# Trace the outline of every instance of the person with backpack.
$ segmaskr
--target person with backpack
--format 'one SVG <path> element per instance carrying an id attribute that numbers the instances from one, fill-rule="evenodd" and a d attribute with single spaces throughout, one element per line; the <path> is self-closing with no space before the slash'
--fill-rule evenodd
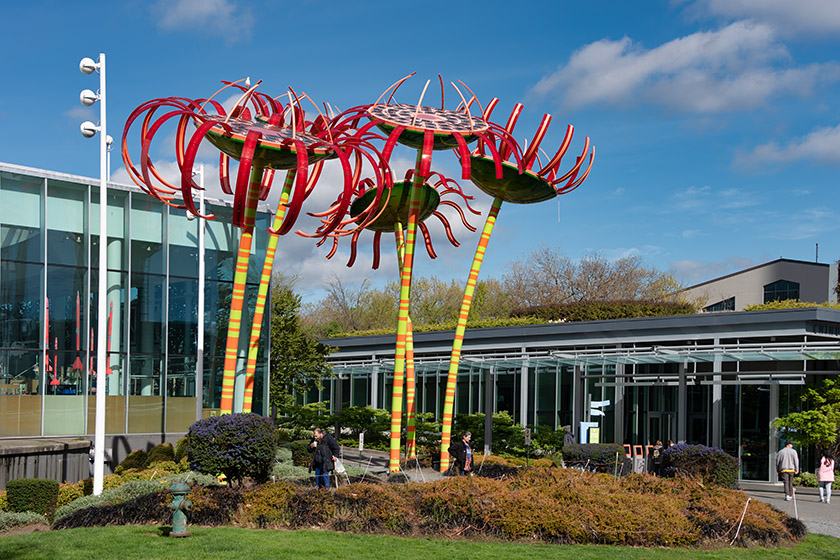
<path id="1" fill-rule="evenodd" d="M 466 431 L 461 434 L 461 441 L 453 442 L 448 449 L 450 456 L 454 458 L 453 467 L 460 476 L 472 475 L 472 449 L 470 445 L 471 437 L 471 432 Z"/>
<path id="2" fill-rule="evenodd" d="M 311 468 L 315 471 L 316 487 L 330 489 L 330 471 L 334 470 L 336 458 L 340 455 L 340 449 L 334 437 L 320 428 L 315 428 L 313 435 L 313 439 L 308 448 L 312 456 Z"/>

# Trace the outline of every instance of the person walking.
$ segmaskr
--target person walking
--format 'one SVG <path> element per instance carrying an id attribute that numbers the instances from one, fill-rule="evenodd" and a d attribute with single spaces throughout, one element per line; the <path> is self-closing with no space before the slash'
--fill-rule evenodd
<path id="1" fill-rule="evenodd" d="M 784 448 L 778 452 L 776 460 L 776 467 L 784 486 L 785 498 L 786 502 L 792 500 L 793 494 L 793 479 L 795 475 L 799 473 L 799 458 L 797 452 L 793 448 L 792 442 L 787 441 Z"/>
<path id="2" fill-rule="evenodd" d="M 661 476 L 662 456 L 664 449 L 663 445 L 661 440 L 657 440 L 653 448 L 651 453 L 652 461 L 652 471 L 655 476 Z"/>
<path id="3" fill-rule="evenodd" d="M 453 467 L 456 468 L 459 476 L 472 475 L 472 449 L 470 445 L 471 437 L 471 432 L 466 431 L 461 434 L 461 441 L 457 441 L 451 444 L 448 450 L 451 457 L 454 457 Z"/>
<path id="4" fill-rule="evenodd" d="M 835 476 L 834 472 L 835 468 L 835 462 L 833 456 L 827 451 L 823 451 L 817 472 L 817 477 L 819 486 L 820 502 L 830 504 L 832 483 L 833 483 Z"/>
<path id="5" fill-rule="evenodd" d="M 320 428 L 315 428 L 313 435 L 313 439 L 309 445 L 309 450 L 312 455 L 312 469 L 315 471 L 316 487 L 330 489 L 330 473 L 335 467 L 335 462 L 338 455 L 340 455 L 340 449 L 334 437 Z"/>

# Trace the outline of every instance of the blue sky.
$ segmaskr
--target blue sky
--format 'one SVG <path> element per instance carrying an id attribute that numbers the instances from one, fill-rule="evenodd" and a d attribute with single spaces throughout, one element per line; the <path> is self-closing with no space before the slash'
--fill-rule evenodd
<path id="1" fill-rule="evenodd" d="M 780 257 L 813 261 L 817 242 L 821 263 L 840 259 L 836 195 L 840 139 L 840 2 L 833 0 L 714 0 L 550 2 L 350 2 L 211 0 L 179 0 L 166 2 L 20 2 L 4 6 L 0 101 L 0 161 L 87 176 L 98 176 L 98 142 L 80 137 L 79 122 L 97 119 L 98 105 L 86 110 L 77 100 L 80 89 L 97 87 L 97 79 L 78 72 L 81 57 L 107 53 L 108 131 L 118 142 L 129 111 L 149 99 L 168 96 L 207 97 L 223 79 L 262 79 L 261 91 L 277 96 L 290 87 L 342 109 L 373 101 L 391 84 L 412 71 L 418 74 L 402 87 L 398 101 L 415 103 L 427 79 L 466 82 L 483 103 L 498 96 L 497 120 L 504 120 L 515 102 L 526 104 L 515 133 L 519 140 L 530 139 L 544 112 L 554 118 L 543 148 L 553 153 L 569 122 L 577 127 L 571 150 L 579 152 L 587 135 L 597 149 L 591 177 L 575 192 L 539 205 L 503 206 L 481 276 L 501 276 L 509 262 L 542 245 L 557 246 L 573 259 L 595 251 L 614 258 L 632 254 L 690 284 Z M 345 282 L 382 282 L 396 275 L 390 241 L 383 240 L 383 263 L 378 273 L 370 270 L 370 235 L 359 241 L 363 252 L 353 269 L 345 268 L 347 245 L 331 261 L 309 240 L 291 235 L 281 240 L 277 267 L 298 275 L 307 298 L 318 298 L 321 284 L 339 274 Z M 439 257 L 435 262 L 420 252 L 416 265 L 421 274 L 465 280 L 478 236 L 456 228 L 461 247 L 450 248 L 439 227 L 430 226 Z M 318 211 L 335 196 L 335 171 L 330 169 L 307 210 Z M 175 168 L 172 141 L 160 140 L 153 156 L 161 168 Z M 437 152 L 432 166 L 454 176 L 458 165 L 453 154 Z M 484 212 L 491 202 L 468 182 L 462 183 Z M 396 176 L 414 161 L 412 153 L 399 153 Z M 126 178 L 117 153 L 111 163 L 115 180 Z M 429 104 L 438 103 L 437 90 L 430 87 Z M 216 165 L 211 150 L 205 150 L 207 165 Z M 280 184 L 268 201 L 273 208 Z"/>

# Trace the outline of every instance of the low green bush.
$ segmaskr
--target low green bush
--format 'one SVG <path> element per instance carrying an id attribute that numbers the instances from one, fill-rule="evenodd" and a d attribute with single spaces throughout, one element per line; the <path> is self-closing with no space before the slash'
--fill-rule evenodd
<path id="1" fill-rule="evenodd" d="M 155 481 L 141 481 L 137 480 L 128 482 L 118 487 L 105 490 L 98 496 L 90 495 L 79 498 L 55 511 L 54 519 L 57 521 L 78 511 L 91 507 L 118 504 L 147 494 L 170 489 L 165 480 Z"/>
<path id="2" fill-rule="evenodd" d="M 183 459 L 187 457 L 188 441 L 188 437 L 182 437 L 178 439 L 174 448 L 174 461 L 177 463 L 181 462 Z"/>
<path id="3" fill-rule="evenodd" d="M 662 454 L 662 471 L 665 476 L 685 475 L 699 478 L 704 483 L 715 484 L 727 488 L 736 488 L 739 466 L 738 460 L 719 448 L 709 447 L 702 445 L 680 443 L 665 449 Z"/>
<path id="4" fill-rule="evenodd" d="M 8 506 L 9 512 L 21 512 L 30 511 L 44 515 L 51 516 L 55 510 L 59 491 L 59 483 L 54 480 L 27 478 L 10 480 L 6 485 Z"/>
<path id="5" fill-rule="evenodd" d="M 149 451 L 147 460 L 145 465 L 146 467 L 154 465 L 161 462 L 175 462 L 175 450 L 171 443 L 163 443 L 156 446 Z"/>
<path id="6" fill-rule="evenodd" d="M 818 480 L 816 474 L 808 472 L 802 472 L 795 476 L 793 480 L 793 484 L 797 486 L 808 487 L 818 487 Z"/>
<path id="7" fill-rule="evenodd" d="M 129 469 L 144 469 L 148 460 L 148 453 L 144 450 L 135 450 L 128 454 L 124 460 L 114 469 L 114 472 L 118 474 Z"/>
<path id="8" fill-rule="evenodd" d="M 146 493 L 117 503 L 105 503 L 82 508 L 63 516 L 53 524 L 52 529 L 69 529 L 73 528 L 114 525 L 160 523 L 170 520 L 171 515 L 165 505 L 166 492 L 160 491 Z"/>
<path id="9" fill-rule="evenodd" d="M 59 485 L 59 492 L 57 500 L 56 507 L 60 508 L 70 503 L 79 498 L 83 497 L 83 491 L 79 483 L 73 484 L 68 484 L 67 483 Z"/>
<path id="10" fill-rule="evenodd" d="M 295 465 L 289 462 L 277 463 L 272 467 L 271 476 L 277 481 L 291 481 L 307 479 L 310 475 L 309 468 Z"/>
<path id="11" fill-rule="evenodd" d="M 289 443 L 287 448 L 291 450 L 294 465 L 308 468 L 312 461 L 312 458 L 308 448 L 310 440 L 306 439 L 301 439 Z"/>
<path id="12" fill-rule="evenodd" d="M 33 512 L 12 512 L 0 511 L 0 532 L 6 532 L 13 528 L 33 524 L 47 524 L 47 520 L 45 516 L 41 514 Z"/>
<path id="13" fill-rule="evenodd" d="M 284 463 L 293 463 L 293 457 L 292 450 L 287 447 L 279 447 L 275 454 L 275 462 Z"/>
<path id="14" fill-rule="evenodd" d="M 6 491 L 0 491 L 0 511 L 7 511 L 8 509 L 8 505 L 6 495 Z"/>

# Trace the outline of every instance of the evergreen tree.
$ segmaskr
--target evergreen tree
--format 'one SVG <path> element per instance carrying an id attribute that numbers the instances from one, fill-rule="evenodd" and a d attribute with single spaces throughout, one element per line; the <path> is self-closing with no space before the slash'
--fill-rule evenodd
<path id="1" fill-rule="evenodd" d="M 279 413 L 284 414 L 295 404 L 294 392 L 303 392 L 314 386 L 321 388 L 320 380 L 333 374 L 326 357 L 330 351 L 329 347 L 320 343 L 307 334 L 301 326 L 298 313 L 301 306 L 301 298 L 293 290 L 289 283 L 280 281 L 273 286 L 271 296 L 271 353 L 270 368 L 271 382 L 269 396 L 270 404 L 276 406 Z"/>

